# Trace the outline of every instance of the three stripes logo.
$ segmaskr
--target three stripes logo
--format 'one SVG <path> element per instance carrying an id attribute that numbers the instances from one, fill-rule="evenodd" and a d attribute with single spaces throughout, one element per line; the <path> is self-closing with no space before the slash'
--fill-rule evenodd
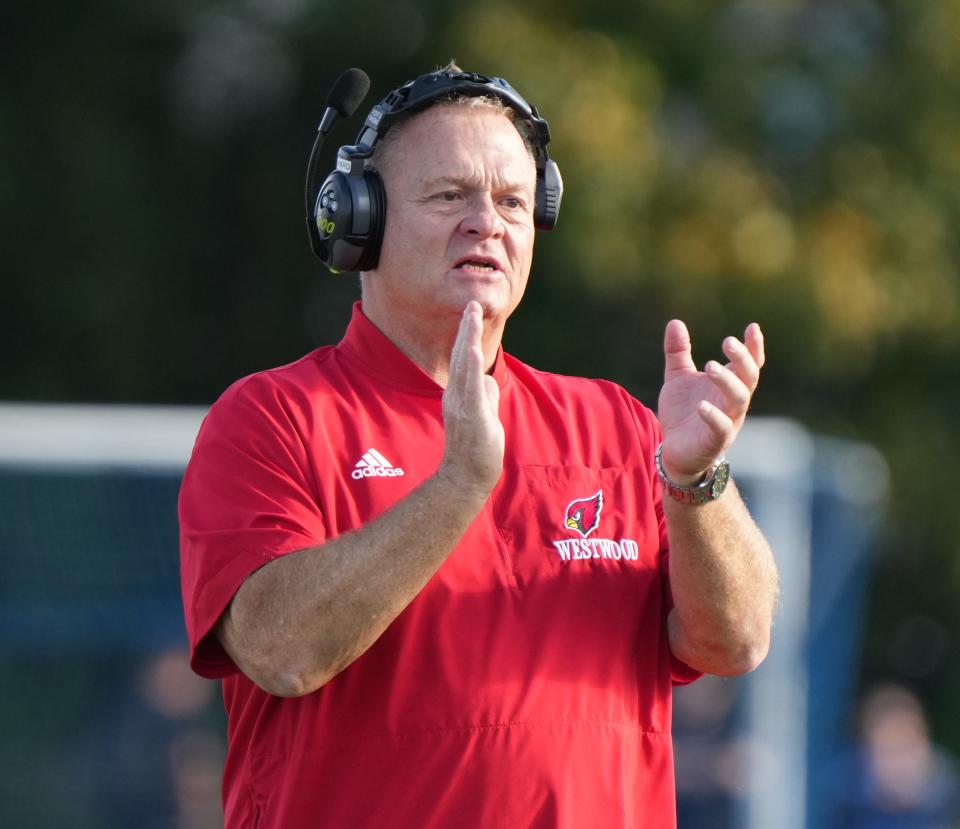
<path id="1" fill-rule="evenodd" d="M 380 453 L 376 449 L 370 448 L 356 464 L 351 473 L 351 477 L 358 480 L 363 478 L 380 477 L 399 477 L 405 474 L 403 468 L 395 467 Z"/>

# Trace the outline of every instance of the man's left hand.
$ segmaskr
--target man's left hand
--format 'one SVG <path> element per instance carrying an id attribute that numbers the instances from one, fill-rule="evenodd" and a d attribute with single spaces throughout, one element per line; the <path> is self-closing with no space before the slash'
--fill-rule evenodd
<path id="1" fill-rule="evenodd" d="M 742 426 L 764 362 L 764 342 L 760 326 L 753 322 L 745 329 L 743 342 L 731 336 L 723 341 L 722 350 L 730 362 L 724 365 L 712 360 L 706 363 L 703 371 L 698 371 L 692 357 L 691 340 L 685 324 L 678 319 L 667 323 L 664 340 L 665 367 L 664 382 L 659 398 L 658 415 L 663 431 L 662 461 L 669 477 L 679 484 L 693 483 L 701 478 L 734 441 Z"/>

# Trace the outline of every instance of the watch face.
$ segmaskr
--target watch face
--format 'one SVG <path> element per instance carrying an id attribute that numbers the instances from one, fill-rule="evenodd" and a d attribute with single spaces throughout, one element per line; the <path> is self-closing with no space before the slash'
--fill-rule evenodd
<path id="1" fill-rule="evenodd" d="M 713 484 L 711 488 L 711 500 L 715 499 L 721 495 L 725 489 L 729 480 L 729 466 L 728 462 L 724 461 L 719 464 L 714 473 L 714 477 Z"/>

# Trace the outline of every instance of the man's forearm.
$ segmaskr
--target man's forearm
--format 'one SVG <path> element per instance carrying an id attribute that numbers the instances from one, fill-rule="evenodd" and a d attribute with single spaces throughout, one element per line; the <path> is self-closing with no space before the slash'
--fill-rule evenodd
<path id="1" fill-rule="evenodd" d="M 243 672 L 264 690 L 280 696 L 299 696 L 318 689 L 368 649 L 437 571 L 482 508 L 486 496 L 452 485 L 439 472 L 384 514 L 358 530 L 324 544 L 275 559 L 250 576 L 239 589 L 216 629 L 222 644 Z"/>
<path id="2" fill-rule="evenodd" d="M 717 501 L 697 506 L 686 505 L 665 497 L 664 506 L 670 542 L 670 582 L 675 606 L 668 621 L 671 648 L 676 656 L 693 667 L 708 673 L 730 675 L 751 671 L 762 661 L 768 650 L 773 616 L 778 594 L 778 576 L 769 546 L 749 514 L 732 480 L 725 493 Z"/>

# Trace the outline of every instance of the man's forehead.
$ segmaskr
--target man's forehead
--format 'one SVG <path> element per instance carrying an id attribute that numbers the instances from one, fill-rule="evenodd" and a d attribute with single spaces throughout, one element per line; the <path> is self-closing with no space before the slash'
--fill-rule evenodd
<path id="1" fill-rule="evenodd" d="M 520 132 L 504 112 L 488 105 L 472 105 L 464 103 L 440 103 L 412 116 L 409 121 L 402 125 L 396 138 L 397 142 L 409 145 L 415 150 L 426 142 L 440 142 L 453 145 L 463 142 L 476 141 L 480 133 L 495 139 L 497 144 L 505 149 L 516 147 L 522 152 L 527 152 Z"/>
<path id="2" fill-rule="evenodd" d="M 402 126 L 395 140 L 395 148 L 404 158 L 405 164 L 418 163 L 428 165 L 436 178 L 465 175 L 478 166 L 492 165 L 516 178 L 535 176 L 535 165 L 516 126 L 504 113 L 490 106 L 470 106 L 453 103 L 436 105 L 412 118 Z"/>

